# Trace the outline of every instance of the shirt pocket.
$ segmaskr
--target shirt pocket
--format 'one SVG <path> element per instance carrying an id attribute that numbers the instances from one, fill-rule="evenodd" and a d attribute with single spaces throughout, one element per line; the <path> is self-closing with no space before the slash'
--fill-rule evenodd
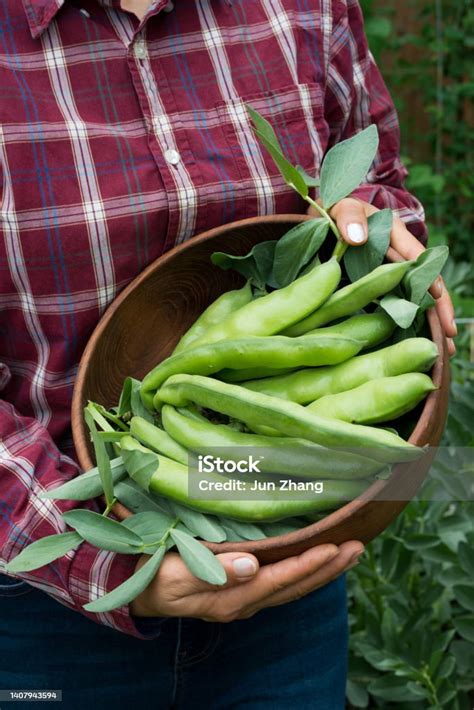
<path id="1" fill-rule="evenodd" d="M 246 216 L 279 212 L 301 212 L 305 204 L 293 189 L 287 186 L 268 152 L 255 135 L 245 105 L 248 104 L 269 122 L 275 131 L 284 155 L 294 166 L 299 165 L 313 177 L 319 176 L 321 163 L 329 141 L 329 128 L 324 116 L 324 96 L 320 84 L 305 83 L 288 85 L 274 90 L 238 96 L 221 102 L 216 106 L 223 131 L 239 174 L 239 190 L 245 194 Z"/>

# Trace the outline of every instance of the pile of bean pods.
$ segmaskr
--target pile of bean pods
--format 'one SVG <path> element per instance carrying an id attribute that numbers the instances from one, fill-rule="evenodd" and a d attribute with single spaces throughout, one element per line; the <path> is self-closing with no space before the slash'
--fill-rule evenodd
<path id="1" fill-rule="evenodd" d="M 387 345 L 395 330 L 395 323 L 386 312 L 372 308 L 375 300 L 395 289 L 412 266 L 412 262 L 385 263 L 355 282 L 338 289 L 342 276 L 339 261 L 333 256 L 283 288 L 255 297 L 248 281 L 242 288 L 224 293 L 203 312 L 181 339 L 170 357 L 161 362 L 141 381 L 140 394 L 147 416 L 130 416 L 129 435 L 121 436 L 118 445 L 130 476 L 144 489 L 202 512 L 250 522 L 272 521 L 310 515 L 334 508 L 364 492 L 374 477 L 393 463 L 415 460 L 422 452 L 393 431 L 394 421 L 414 408 L 435 388 L 428 373 L 439 354 L 434 343 L 425 337 L 412 337 Z M 254 450 L 266 450 L 259 469 L 265 479 L 285 475 L 300 480 L 324 480 L 324 493 L 294 498 L 275 490 L 263 500 L 189 498 L 189 455 L 204 455 L 221 448 L 229 459 L 240 460 Z M 139 456 L 153 452 L 144 476 Z M 217 482 L 227 479 L 214 471 L 205 477 Z"/>

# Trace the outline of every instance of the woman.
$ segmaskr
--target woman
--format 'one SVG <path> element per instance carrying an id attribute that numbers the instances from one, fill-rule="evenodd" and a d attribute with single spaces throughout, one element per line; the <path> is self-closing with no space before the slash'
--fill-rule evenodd
<path id="1" fill-rule="evenodd" d="M 1 38 L 0 85 L 2 192 L 1 300 L 3 332 L 0 406 L 2 493 L 0 529 L 1 557 L 6 563 L 32 541 L 61 529 L 60 512 L 74 506 L 39 499 L 41 492 L 77 474 L 68 416 L 77 363 L 88 338 L 107 305 L 145 266 L 175 244 L 216 225 L 261 214 L 303 212 L 304 202 L 284 184 L 254 136 L 243 103 L 248 102 L 272 122 L 289 159 L 314 174 L 329 146 L 376 122 L 381 139 L 379 153 L 365 184 L 331 210 L 345 239 L 356 246 L 367 239 L 367 215 L 387 205 L 397 212 L 391 243 L 408 259 L 419 254 L 426 236 L 421 205 L 402 187 L 406 172 L 400 162 L 397 123 L 393 105 L 367 47 L 360 8 L 355 0 L 175 0 L 69 0 L 5 0 L 0 5 Z M 53 564 L 16 579 L 1 577 L 1 688 L 62 688 L 67 708 L 143 705 L 156 696 L 163 707 L 305 707 L 326 710 L 344 707 L 347 630 L 343 572 L 355 564 L 364 547 L 357 540 L 340 546 L 325 545 L 261 570 L 250 554 L 220 555 L 230 580 L 225 589 L 214 589 L 192 577 L 176 555 L 168 554 L 154 582 L 131 606 L 104 615 L 85 614 L 81 606 L 122 582 L 134 570 L 135 558 L 99 551 L 87 544 Z M 454 337 L 453 309 L 440 280 L 432 288 L 447 337 Z"/>

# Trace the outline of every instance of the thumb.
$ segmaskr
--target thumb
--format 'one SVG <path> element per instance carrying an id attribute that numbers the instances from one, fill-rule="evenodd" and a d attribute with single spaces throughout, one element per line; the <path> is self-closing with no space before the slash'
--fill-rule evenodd
<path id="1" fill-rule="evenodd" d="M 364 207 L 362 203 L 354 199 L 348 198 L 342 200 L 333 207 L 331 212 L 342 235 L 345 241 L 352 245 L 359 246 L 365 243 L 368 237 L 368 232 L 367 219 Z"/>
<path id="2" fill-rule="evenodd" d="M 236 552 L 234 553 L 222 553 L 217 555 L 217 557 L 224 567 L 227 575 L 227 582 L 225 586 L 229 587 L 244 582 L 252 580 L 257 574 L 259 570 L 259 562 L 255 556 L 247 553 L 242 553 Z"/>

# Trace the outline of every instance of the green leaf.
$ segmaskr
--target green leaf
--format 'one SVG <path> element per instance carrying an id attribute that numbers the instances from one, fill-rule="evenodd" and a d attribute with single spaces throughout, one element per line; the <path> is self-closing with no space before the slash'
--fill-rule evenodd
<path id="1" fill-rule="evenodd" d="M 144 451 L 140 449 L 135 449 L 129 450 L 122 447 L 121 452 L 125 467 L 130 477 L 140 485 L 143 489 L 148 490 L 151 479 L 159 466 L 159 459 L 158 455 L 150 451 Z"/>
<path id="2" fill-rule="evenodd" d="M 337 202 L 346 197 L 355 190 L 366 177 L 376 155 L 379 141 L 377 127 L 373 124 L 354 136 L 335 145 L 327 152 L 322 164 L 320 176 L 320 193 L 324 207 L 327 211 Z"/>
<path id="3" fill-rule="evenodd" d="M 277 243 L 274 256 L 273 273 L 275 281 L 279 288 L 283 287 L 293 282 L 302 269 L 315 255 L 323 243 L 328 233 L 329 223 L 324 219 L 315 219 L 300 223 L 284 235 Z"/>
<path id="4" fill-rule="evenodd" d="M 467 610 L 474 612 L 474 586 L 461 584 L 462 585 L 455 585 L 453 588 L 453 592 L 457 602 L 463 607 Z"/>
<path id="5" fill-rule="evenodd" d="M 87 500 L 95 498 L 103 493 L 103 486 L 97 466 L 89 471 L 71 480 L 57 488 L 49 490 L 39 496 L 43 499 L 80 500 Z M 117 483 L 127 475 L 121 456 L 110 461 L 111 467 L 111 472 L 113 484 Z"/>
<path id="6" fill-rule="evenodd" d="M 454 656 L 449 653 L 442 661 L 438 669 L 437 674 L 437 678 L 448 678 L 452 674 L 455 669 L 456 665 L 456 660 Z"/>
<path id="7" fill-rule="evenodd" d="M 393 702 L 407 702 L 417 700 L 418 696 L 411 691 L 407 686 L 406 678 L 398 678 L 391 675 L 384 675 L 376 680 L 371 682 L 368 686 L 368 691 L 376 697 Z"/>
<path id="8" fill-rule="evenodd" d="M 170 506 L 174 512 L 194 534 L 206 541 L 219 543 L 226 540 L 226 534 L 222 527 L 213 516 L 200 513 L 170 500 Z"/>
<path id="9" fill-rule="evenodd" d="M 243 275 L 247 280 L 251 280 L 254 285 L 261 290 L 264 290 L 267 283 L 270 283 L 272 275 L 274 255 L 277 243 L 277 240 L 261 242 L 256 245 L 245 256 L 238 256 L 221 252 L 214 252 L 211 257 L 212 263 L 224 270 L 232 269 Z"/>
<path id="10" fill-rule="evenodd" d="M 179 530 L 174 529 L 170 531 L 170 535 L 177 547 L 182 559 L 190 571 L 197 577 L 211 584 L 222 585 L 227 581 L 227 576 L 224 568 L 220 562 L 209 549 L 189 535 Z"/>
<path id="11" fill-rule="evenodd" d="M 453 622 L 455 627 L 461 636 L 465 639 L 471 642 L 474 642 L 474 614 L 469 615 L 454 617 Z"/>
<path id="12" fill-rule="evenodd" d="M 124 382 L 120 396 L 117 411 L 118 416 L 122 417 L 127 414 L 131 414 L 131 401 L 132 379 L 131 377 L 127 377 Z"/>
<path id="13" fill-rule="evenodd" d="M 367 691 L 364 686 L 349 679 L 348 680 L 346 686 L 346 694 L 348 699 L 352 706 L 359 708 L 366 708 L 369 703 L 369 696 Z"/>
<path id="14" fill-rule="evenodd" d="M 78 547 L 84 539 L 76 532 L 68 532 L 45 537 L 27 546 L 23 551 L 7 564 L 6 571 L 15 573 L 20 572 L 24 572 L 36 569 L 48 564 L 64 555 L 68 552 Z"/>
<path id="15" fill-rule="evenodd" d="M 472 578 L 474 578 L 474 550 L 471 546 L 464 542 L 460 542 L 457 552 L 461 565 Z"/>
<path id="16" fill-rule="evenodd" d="M 160 566 L 166 551 L 165 546 L 160 546 L 141 568 L 125 581 L 111 592 L 94 601 L 83 606 L 86 611 L 97 613 L 106 612 L 123 606 L 129 603 L 145 590 L 155 576 Z"/>
<path id="17" fill-rule="evenodd" d="M 136 554 L 142 551 L 143 542 L 140 537 L 120 523 L 105 517 L 93 511 L 85 509 L 69 511 L 63 514 L 63 518 L 67 524 L 79 533 L 85 540 L 101 549 L 130 554 Z"/>
<path id="18" fill-rule="evenodd" d="M 393 219 L 393 214 L 391 209 L 384 209 L 369 216 L 368 221 L 368 241 L 363 245 L 359 247 L 352 247 L 347 250 L 344 256 L 344 263 L 349 279 L 353 282 L 366 275 L 382 264 L 389 245 Z"/>
<path id="19" fill-rule="evenodd" d="M 85 420 L 89 428 L 95 453 L 96 461 L 107 505 L 111 504 L 114 498 L 114 486 L 110 461 L 105 444 L 98 435 L 98 431 L 91 411 L 92 403 L 89 403 L 85 409 Z"/>
<path id="20" fill-rule="evenodd" d="M 154 418 L 152 413 L 147 410 L 142 401 L 140 393 L 141 385 L 141 381 L 134 378 L 129 378 L 131 382 L 130 403 L 131 412 L 133 416 L 139 416 L 151 423 L 154 423 Z"/>
<path id="21" fill-rule="evenodd" d="M 410 327 L 414 320 L 418 310 L 418 305 L 396 295 L 392 293 L 384 296 L 380 301 L 380 306 L 394 321 L 400 328 L 405 329 Z"/>
<path id="22" fill-rule="evenodd" d="M 300 165 L 296 165 L 296 169 L 302 177 L 305 183 L 309 187 L 320 187 L 320 179 L 312 176 L 307 173 Z"/>
<path id="23" fill-rule="evenodd" d="M 287 184 L 296 190 L 304 199 L 308 194 L 308 189 L 304 179 L 295 167 L 284 157 L 277 137 L 270 123 L 264 118 L 247 103 L 246 108 L 253 122 L 255 134 L 270 154 L 274 162 Z"/>
<path id="24" fill-rule="evenodd" d="M 152 511 L 168 514 L 168 505 L 163 501 L 158 499 L 154 494 L 145 491 L 137 484 L 132 480 L 128 479 L 119 483 L 116 488 L 115 492 L 118 500 L 132 512 L 137 513 Z"/>
<path id="25" fill-rule="evenodd" d="M 265 536 L 262 530 L 257 526 L 252 523 L 245 522 L 227 518 L 222 518 L 223 522 L 225 522 L 226 527 L 230 528 L 245 540 L 256 540 L 263 539 Z"/>
<path id="26" fill-rule="evenodd" d="M 133 515 L 122 522 L 122 525 L 137 534 L 142 540 L 145 545 L 158 544 L 161 539 L 175 522 L 175 519 L 168 514 L 156 511 L 147 511 Z M 149 551 L 149 547 L 145 552 Z"/>
<path id="27" fill-rule="evenodd" d="M 440 540 L 438 535 L 434 534 L 424 533 L 412 533 L 405 539 L 404 543 L 407 548 L 411 550 L 417 550 L 435 547 L 440 544 Z"/>
<path id="28" fill-rule="evenodd" d="M 445 246 L 438 246 L 426 250 L 419 255 L 414 265 L 405 276 L 402 282 L 410 300 L 417 304 L 421 303 L 426 292 L 440 273 L 449 255 L 449 249 Z"/>

